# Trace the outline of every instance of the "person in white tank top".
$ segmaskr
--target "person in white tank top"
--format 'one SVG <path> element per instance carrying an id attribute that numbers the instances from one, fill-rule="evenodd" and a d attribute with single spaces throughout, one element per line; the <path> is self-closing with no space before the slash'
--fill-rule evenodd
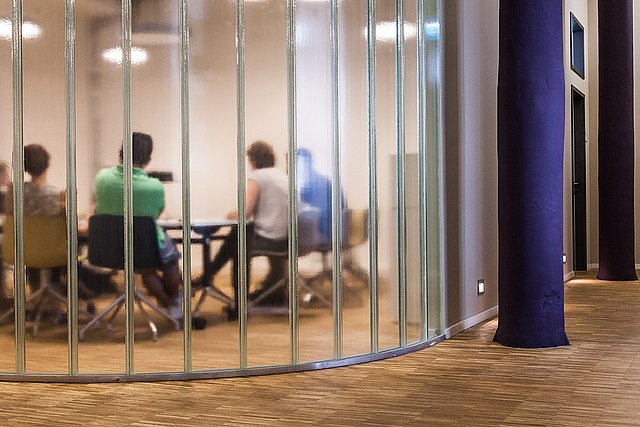
<path id="1" fill-rule="evenodd" d="M 252 251 L 261 250 L 285 253 L 288 247 L 288 178 L 284 171 L 275 167 L 275 155 L 271 145 L 263 141 L 256 141 L 248 148 L 247 154 L 250 171 L 247 181 L 246 196 L 247 237 L 247 257 L 251 258 Z M 220 249 L 210 264 L 213 276 L 229 261 L 233 261 L 233 273 L 232 277 L 236 301 L 238 292 L 237 228 L 234 228 L 225 239 Z M 270 266 L 269 274 L 262 284 L 262 289 L 268 289 L 272 284 L 277 282 L 284 274 L 282 263 L 269 258 Z M 286 294 L 271 295 L 270 303 L 286 303 Z M 237 211 L 233 211 L 226 216 L 230 219 L 238 219 Z M 247 267 L 247 282 L 250 283 L 250 258 Z M 230 318 L 237 316 L 237 312 L 231 312 Z"/>

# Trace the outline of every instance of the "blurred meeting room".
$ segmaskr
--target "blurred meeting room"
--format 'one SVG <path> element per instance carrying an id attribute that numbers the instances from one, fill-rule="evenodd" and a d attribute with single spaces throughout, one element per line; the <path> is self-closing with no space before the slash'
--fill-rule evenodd
<path id="1" fill-rule="evenodd" d="M 129 10 L 121 0 L 22 1 L 22 43 L 16 43 L 12 0 L 0 0 L 0 185 L 2 216 L 2 279 L 0 290 L 0 373 L 107 375 L 157 373 L 218 372 L 287 366 L 354 358 L 410 347 L 442 335 L 441 199 L 438 120 L 440 38 L 436 0 L 405 0 L 400 26 L 395 1 L 377 1 L 375 20 L 372 24 L 367 0 L 335 2 L 316 0 L 278 0 L 131 0 Z M 30 174 L 29 146 L 43 148 L 48 167 Z M 52 203 L 43 193 L 56 190 L 58 210 L 33 213 L 28 206 Z M 232 252 L 228 263 L 215 261 L 223 246 Z M 259 159 L 247 153 L 258 140 L 263 144 Z M 150 135 L 150 145 L 140 148 L 135 135 Z M 130 34 L 130 53 L 124 35 Z"/>

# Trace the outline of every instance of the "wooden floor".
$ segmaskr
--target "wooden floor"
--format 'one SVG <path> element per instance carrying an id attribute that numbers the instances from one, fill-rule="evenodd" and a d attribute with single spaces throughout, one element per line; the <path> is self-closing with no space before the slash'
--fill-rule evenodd
<path id="1" fill-rule="evenodd" d="M 135 425 L 417 425 L 526 425 L 575 426 L 640 425 L 640 282 L 612 283 L 577 278 L 566 285 L 566 315 L 567 331 L 572 343 L 570 347 L 544 350 L 522 350 L 502 347 L 491 342 L 496 320 L 484 323 L 428 350 L 390 360 L 358 366 L 299 374 L 183 383 L 74 385 L 20 384 L 0 383 L 1 402 L 0 415 L 4 425 L 34 424 Z"/>

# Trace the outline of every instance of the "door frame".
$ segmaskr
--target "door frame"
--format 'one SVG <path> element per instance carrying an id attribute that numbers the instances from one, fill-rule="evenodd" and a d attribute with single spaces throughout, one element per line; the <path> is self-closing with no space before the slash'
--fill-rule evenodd
<path id="1" fill-rule="evenodd" d="M 581 270 L 576 270 L 576 254 L 577 250 L 576 239 L 576 227 L 575 223 L 576 211 L 573 189 L 574 188 L 576 163 L 575 160 L 575 122 L 574 124 L 575 113 L 574 96 L 578 96 L 582 98 L 583 102 L 584 118 L 584 164 L 585 180 L 584 184 L 585 202 L 585 209 L 584 213 L 586 226 L 585 229 L 585 248 L 585 268 L 589 269 L 589 208 L 589 185 L 588 187 L 589 178 L 588 157 L 589 159 L 587 133 L 588 129 L 587 112 L 587 97 L 582 91 L 575 86 L 571 85 L 570 95 L 571 115 L 571 121 L 570 136 L 571 148 L 570 152 L 571 160 L 571 179 L 570 183 L 571 195 L 571 203 L 572 207 L 571 211 L 572 254 L 572 262 L 571 271 L 583 271 Z"/>

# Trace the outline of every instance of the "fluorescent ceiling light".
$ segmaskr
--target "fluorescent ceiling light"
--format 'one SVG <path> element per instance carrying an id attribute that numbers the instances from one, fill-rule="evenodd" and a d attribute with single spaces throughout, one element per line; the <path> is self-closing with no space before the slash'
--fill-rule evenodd
<path id="1" fill-rule="evenodd" d="M 396 23 L 392 21 L 384 21 L 386 22 L 381 22 L 376 25 L 376 39 L 381 42 L 396 42 Z M 415 24 L 411 23 L 404 23 L 404 35 L 405 39 L 415 38 L 416 34 L 416 28 Z"/>
<path id="2" fill-rule="evenodd" d="M 149 31 L 147 32 L 137 32 L 132 34 L 132 42 L 138 45 L 143 45 L 150 46 L 159 45 L 157 46 L 167 45 L 180 44 L 180 35 L 176 33 L 157 31 L 155 32 Z"/>
<path id="3" fill-rule="evenodd" d="M 425 22 L 425 35 L 426 39 L 431 40 L 438 40 L 440 37 L 440 23 L 438 22 Z"/>
<path id="4" fill-rule="evenodd" d="M 30 21 L 23 21 L 22 29 L 22 33 L 23 39 L 33 39 L 38 37 L 42 34 L 42 30 L 40 26 Z M 12 40 L 12 21 L 8 19 L 0 19 L 0 38 L 8 40 Z"/>
<path id="5" fill-rule="evenodd" d="M 112 63 L 121 64 L 123 59 L 123 55 L 121 47 L 116 47 L 114 48 L 110 48 L 105 50 L 102 54 L 103 59 L 107 61 Z M 136 47 L 132 47 L 131 52 L 131 61 L 133 65 L 137 65 L 146 63 L 148 59 L 148 52 L 144 49 Z"/>

